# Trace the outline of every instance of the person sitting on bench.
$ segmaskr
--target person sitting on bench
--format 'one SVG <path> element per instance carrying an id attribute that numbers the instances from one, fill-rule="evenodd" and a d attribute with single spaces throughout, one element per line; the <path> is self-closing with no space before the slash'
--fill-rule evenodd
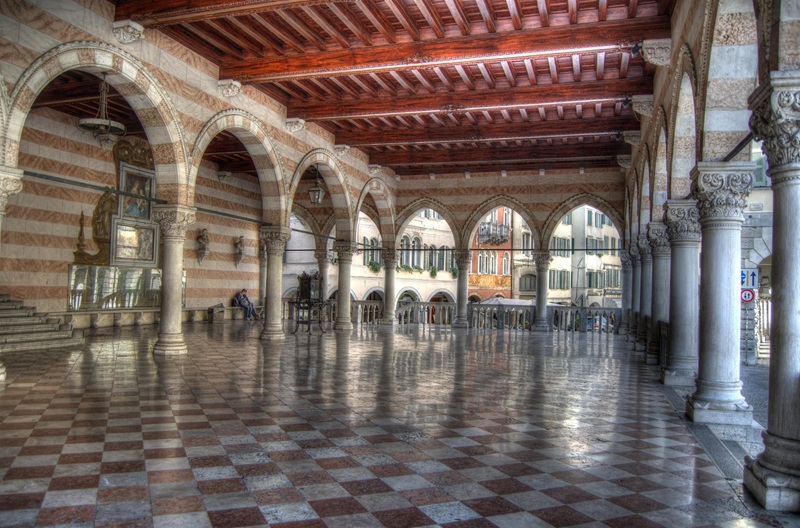
<path id="1" fill-rule="evenodd" d="M 243 289 L 239 292 L 238 292 L 234 298 L 235 304 L 245 309 L 245 317 L 248 321 L 252 318 L 258 320 L 258 315 L 253 304 L 250 300 L 247 295 L 247 289 Z"/>

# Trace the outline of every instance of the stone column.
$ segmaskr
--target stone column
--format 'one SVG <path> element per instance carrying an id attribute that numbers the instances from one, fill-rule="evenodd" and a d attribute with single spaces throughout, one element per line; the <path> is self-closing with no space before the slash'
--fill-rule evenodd
<path id="1" fill-rule="evenodd" d="M 320 279 L 320 292 L 321 300 L 327 301 L 329 288 L 329 278 L 328 274 L 330 262 L 328 253 L 326 249 L 319 249 L 314 252 L 314 256 L 317 262 Z M 326 305 L 326 308 L 320 316 L 323 321 L 329 321 L 331 314 L 329 305 Z"/>
<path id="2" fill-rule="evenodd" d="M 260 232 L 260 237 L 266 248 L 267 258 L 267 277 L 263 328 L 260 337 L 262 339 L 272 339 L 284 337 L 282 318 L 282 261 L 286 243 L 290 239 L 291 231 L 288 227 L 272 226 L 262 226 Z"/>
<path id="3" fill-rule="evenodd" d="M 548 271 L 553 258 L 548 250 L 537 250 L 533 252 L 537 271 L 536 296 L 536 315 L 532 329 L 538 331 L 549 331 L 551 327 L 547 316 L 548 276 Z"/>
<path id="4" fill-rule="evenodd" d="M 695 392 L 687 402 L 686 409 L 689 418 L 698 423 L 752 425 L 752 409 L 741 394 L 740 367 L 740 312 L 741 232 L 746 198 L 752 186 L 755 164 L 739 162 L 699 162 L 692 172 L 693 192 L 698 201 L 702 237 L 701 244 L 701 292 L 699 368 Z"/>
<path id="5" fill-rule="evenodd" d="M 639 322 L 637 327 L 636 344 L 637 349 L 640 345 L 645 352 L 645 361 L 647 357 L 646 351 L 648 330 L 647 318 L 651 316 L 652 300 L 652 267 L 653 262 L 650 245 L 645 235 L 640 235 L 638 239 L 638 245 L 640 256 L 641 278 L 640 289 Z"/>
<path id="6" fill-rule="evenodd" d="M 343 241 L 336 241 L 334 247 L 338 256 L 339 275 L 338 276 L 338 295 L 337 316 L 334 328 L 337 330 L 352 330 L 353 326 L 350 315 L 351 305 L 350 291 L 351 289 L 351 268 L 353 256 L 358 250 L 357 245 L 351 242 Z"/>
<path id="7" fill-rule="evenodd" d="M 456 316 L 452 326 L 456 328 L 468 328 L 468 323 L 467 303 L 468 299 L 468 279 L 471 260 L 471 252 L 468 250 L 454 250 L 453 255 L 458 268 L 457 291 L 457 303 Z"/>
<path id="8" fill-rule="evenodd" d="M 262 305 L 265 301 L 266 295 L 267 273 L 267 265 L 268 261 L 266 249 L 266 245 L 263 239 L 259 239 L 259 293 Z"/>
<path id="9" fill-rule="evenodd" d="M 652 278 L 651 325 L 645 357 L 646 364 L 661 364 L 660 351 L 660 334 L 659 321 L 669 322 L 670 291 L 670 248 L 666 225 L 660 222 L 651 222 L 648 227 L 648 237 L 652 255 Z"/>
<path id="10" fill-rule="evenodd" d="M 389 325 L 394 325 L 396 322 L 395 318 L 396 300 L 395 278 L 396 274 L 397 254 L 396 250 L 381 250 L 381 257 L 384 263 L 384 271 L 385 275 L 384 280 L 384 312 L 380 324 Z"/>
<path id="11" fill-rule="evenodd" d="M 800 423 L 797 418 L 797 411 L 800 406 L 800 328 L 797 321 L 800 310 L 800 244 L 797 213 L 800 208 L 800 109 L 800 71 L 772 72 L 770 82 L 764 84 L 751 96 L 750 105 L 753 110 L 750 125 L 756 139 L 764 139 L 763 148 L 769 162 L 773 194 L 772 322 L 770 342 L 771 346 L 769 376 L 769 411 L 766 431 L 762 433 L 765 449 L 755 460 L 747 459 L 744 478 L 745 486 L 767 510 L 800 511 Z"/>
<path id="12" fill-rule="evenodd" d="M 695 385 L 698 367 L 699 333 L 699 253 L 701 234 L 698 211 L 695 200 L 669 200 L 666 205 L 666 220 L 671 248 L 670 281 L 669 338 L 669 347 L 667 352 L 666 365 L 662 367 L 661 380 L 664 385 Z"/>
<path id="13" fill-rule="evenodd" d="M 632 293 L 632 267 L 630 254 L 625 250 L 620 250 L 619 253 L 622 267 L 621 274 L 621 313 L 619 325 L 619 334 L 624 334 L 628 331 L 630 323 L 630 313 Z"/>
<path id="14" fill-rule="evenodd" d="M 162 252 L 161 256 L 162 268 L 161 303 L 160 328 L 157 341 L 154 346 L 153 354 L 180 354 L 188 352 L 182 333 L 182 288 L 183 252 L 186 229 L 195 222 L 195 209 L 180 205 L 164 204 L 162 205 L 153 205 L 153 220 L 160 225 Z"/>
<path id="15" fill-rule="evenodd" d="M 18 193 L 22 190 L 22 183 L 23 171 L 15 168 L 0 166 L 0 235 L 2 232 L 2 227 L 6 206 L 10 197 Z"/>
<path id="16" fill-rule="evenodd" d="M 641 264 L 639 250 L 636 243 L 630 242 L 628 252 L 631 260 L 632 268 L 632 276 L 631 280 L 632 284 L 631 295 L 631 316 L 629 324 L 629 331 L 627 341 L 635 341 L 637 333 L 637 328 L 640 323 L 640 298 L 641 276 Z"/>

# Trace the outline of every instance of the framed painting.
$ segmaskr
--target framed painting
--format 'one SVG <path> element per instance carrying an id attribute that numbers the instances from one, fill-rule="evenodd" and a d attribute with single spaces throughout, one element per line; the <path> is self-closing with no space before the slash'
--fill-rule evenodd
<path id="1" fill-rule="evenodd" d="M 154 172 L 124 163 L 120 163 L 120 171 L 119 216 L 125 218 L 145 219 L 150 220 L 151 202 L 154 190 L 153 180 Z"/>
<path id="2" fill-rule="evenodd" d="M 113 235 L 111 249 L 111 265 L 134 265 L 144 267 L 155 267 L 157 263 L 159 230 L 157 225 L 132 221 L 125 218 L 113 218 L 112 223 L 112 231 Z"/>

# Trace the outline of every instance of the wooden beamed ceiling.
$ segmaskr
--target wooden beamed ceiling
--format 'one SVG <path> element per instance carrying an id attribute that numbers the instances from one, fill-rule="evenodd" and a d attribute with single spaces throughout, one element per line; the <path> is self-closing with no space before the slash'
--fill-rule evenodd
<path id="1" fill-rule="evenodd" d="M 616 156 L 630 154 L 630 147 L 621 140 L 623 131 L 640 129 L 629 102 L 634 95 L 653 94 L 653 69 L 632 48 L 644 40 L 669 37 L 673 0 L 151 0 L 116 0 L 115 20 L 134 20 L 150 30 L 160 30 L 218 65 L 221 79 L 235 79 L 269 95 L 287 106 L 287 117 L 313 122 L 335 135 L 335 142 L 365 151 L 371 163 L 391 168 L 401 175 L 438 173 L 614 166 Z M 74 74 L 57 90 L 46 90 L 36 103 L 75 114 L 96 108 L 96 77 Z M 227 133 L 209 147 L 205 158 L 218 164 L 221 170 L 255 172 L 247 152 L 235 137 Z M 112 92 L 109 108 L 127 103 Z"/>

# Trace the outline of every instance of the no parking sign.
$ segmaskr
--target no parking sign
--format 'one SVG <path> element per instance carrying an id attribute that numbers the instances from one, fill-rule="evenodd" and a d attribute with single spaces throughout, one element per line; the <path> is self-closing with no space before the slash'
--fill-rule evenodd
<path id="1" fill-rule="evenodd" d="M 742 288 L 740 297 L 742 302 L 748 303 L 753 301 L 755 297 L 755 293 L 754 290 L 750 289 L 743 289 Z"/>

